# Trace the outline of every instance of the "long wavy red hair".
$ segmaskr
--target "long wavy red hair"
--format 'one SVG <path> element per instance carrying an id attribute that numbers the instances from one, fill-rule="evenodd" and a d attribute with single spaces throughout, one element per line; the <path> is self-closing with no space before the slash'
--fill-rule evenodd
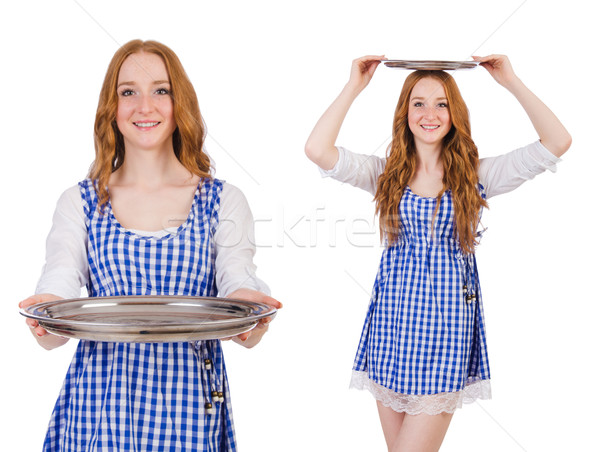
<path id="1" fill-rule="evenodd" d="M 388 150 L 387 162 L 384 171 L 379 177 L 375 197 L 377 212 L 380 218 L 380 233 L 390 246 L 396 241 L 401 233 L 398 211 L 400 201 L 405 189 L 413 178 L 417 167 L 417 155 L 413 135 L 408 126 L 408 113 L 410 96 L 415 85 L 421 80 L 428 77 L 440 81 L 444 87 L 452 124 L 451 129 L 444 138 L 441 159 L 443 163 L 443 189 L 438 195 L 436 213 L 442 195 L 447 189 L 451 190 L 455 215 L 455 232 L 464 253 L 473 253 L 477 242 L 476 232 L 479 223 L 481 207 L 488 205 L 480 195 L 478 187 L 478 174 L 479 158 L 477 148 L 472 140 L 468 110 L 453 77 L 444 71 L 415 71 L 408 76 L 402 89 L 394 116 L 392 142 Z"/>
<path id="2" fill-rule="evenodd" d="M 98 194 L 98 207 L 101 212 L 109 200 L 108 185 L 110 175 L 122 165 L 125 157 L 125 149 L 123 137 L 117 126 L 116 119 L 118 100 L 117 84 L 120 69 L 126 58 L 133 54 L 144 52 L 158 55 L 164 62 L 169 78 L 173 103 L 173 115 L 177 126 L 172 136 L 174 152 L 179 161 L 193 174 L 203 177 L 210 177 L 210 159 L 204 151 L 205 127 L 200 111 L 196 93 L 177 55 L 169 48 L 163 44 L 155 41 L 132 40 L 118 49 L 109 64 L 101 90 L 97 109 L 94 129 L 95 149 L 95 159 L 91 166 L 88 177 L 97 181 L 96 189 Z"/>

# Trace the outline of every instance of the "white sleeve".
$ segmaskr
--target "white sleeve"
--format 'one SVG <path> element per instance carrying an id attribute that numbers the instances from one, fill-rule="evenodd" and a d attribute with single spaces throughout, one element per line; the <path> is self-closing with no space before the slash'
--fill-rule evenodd
<path id="1" fill-rule="evenodd" d="M 487 198 L 512 191 L 526 181 L 532 179 L 536 176 L 547 170 L 554 172 L 556 171 L 556 164 L 562 160 L 555 156 L 543 146 L 539 140 L 530 145 L 520 148 L 506 154 L 495 157 L 481 159 L 479 169 L 479 179 L 486 192 Z"/>
<path id="2" fill-rule="evenodd" d="M 235 290 L 242 288 L 248 288 L 271 294 L 268 286 L 255 275 L 256 267 L 253 262 L 255 251 L 254 222 L 252 214 L 246 199 L 242 192 L 235 186 L 225 183 L 221 195 L 219 214 L 219 221 L 214 234 L 214 238 L 216 249 L 215 265 L 216 269 L 216 280 L 219 296 L 225 297 Z"/>
<path id="3" fill-rule="evenodd" d="M 58 200 L 53 219 L 52 227 L 46 241 L 46 259 L 42 274 L 36 288 L 35 294 L 48 293 L 65 298 L 77 298 L 81 296 L 81 289 L 88 281 L 87 242 L 87 230 L 79 186 L 74 186 L 65 191 Z"/>
<path id="4" fill-rule="evenodd" d="M 338 160 L 333 169 L 329 170 L 320 169 L 322 177 L 331 177 L 341 182 L 347 183 L 367 191 L 373 195 L 375 195 L 377 188 L 377 182 L 378 178 L 383 171 L 386 163 L 386 159 L 372 155 L 366 155 L 353 153 L 342 147 L 337 147 L 338 151 Z"/>

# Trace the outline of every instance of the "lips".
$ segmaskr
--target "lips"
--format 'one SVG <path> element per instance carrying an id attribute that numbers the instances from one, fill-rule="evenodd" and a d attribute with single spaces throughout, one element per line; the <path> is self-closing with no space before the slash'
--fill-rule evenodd
<path id="1" fill-rule="evenodd" d="M 136 127 L 143 128 L 151 128 L 156 126 L 161 123 L 159 122 L 135 122 L 133 123 Z"/>
<path id="2" fill-rule="evenodd" d="M 441 126 L 437 125 L 421 125 L 420 127 L 427 131 L 435 130 L 439 128 Z"/>

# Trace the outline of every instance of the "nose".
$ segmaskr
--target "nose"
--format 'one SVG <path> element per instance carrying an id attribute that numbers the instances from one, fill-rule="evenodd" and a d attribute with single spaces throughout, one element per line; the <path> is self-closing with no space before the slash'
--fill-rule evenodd
<path id="1" fill-rule="evenodd" d="M 151 95 L 147 94 L 141 94 L 139 97 L 139 101 L 137 107 L 138 112 L 141 113 L 147 113 L 153 111 L 154 107 L 154 104 Z"/>
<path id="2" fill-rule="evenodd" d="M 425 110 L 425 118 L 431 119 L 435 118 L 437 114 L 435 106 L 430 106 L 432 107 L 426 107 Z"/>

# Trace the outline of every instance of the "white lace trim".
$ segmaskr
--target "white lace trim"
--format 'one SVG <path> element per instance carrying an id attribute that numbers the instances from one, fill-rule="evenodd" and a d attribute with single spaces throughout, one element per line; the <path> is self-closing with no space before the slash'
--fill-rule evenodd
<path id="1" fill-rule="evenodd" d="M 375 398 L 385 406 L 391 408 L 395 411 L 415 415 L 419 414 L 436 415 L 443 412 L 454 413 L 456 409 L 461 408 L 464 403 L 472 403 L 479 399 L 485 400 L 491 398 L 491 386 L 489 380 L 476 380 L 468 382 L 463 390 L 456 392 L 451 392 L 428 395 L 410 395 L 397 393 L 376 383 L 368 378 L 367 372 L 353 371 L 350 386 L 352 388 L 368 390 Z"/>

